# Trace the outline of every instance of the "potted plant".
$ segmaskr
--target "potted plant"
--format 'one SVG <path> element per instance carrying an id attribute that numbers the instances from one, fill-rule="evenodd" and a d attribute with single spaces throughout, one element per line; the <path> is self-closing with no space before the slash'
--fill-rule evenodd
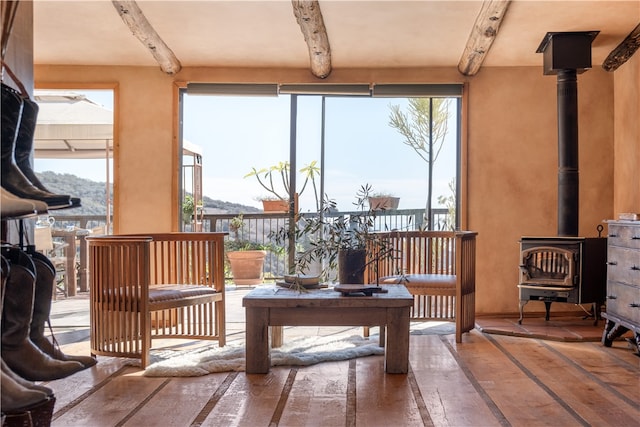
<path id="1" fill-rule="evenodd" d="M 290 163 L 285 161 L 266 168 L 258 169 L 254 167 L 245 177 L 255 177 L 262 188 L 269 192 L 268 196 L 260 198 L 263 204 L 264 211 L 288 212 L 291 198 L 290 185 Z M 313 187 L 316 203 L 316 208 L 319 209 L 319 204 L 318 191 L 315 179 L 320 173 L 320 169 L 315 160 L 310 163 L 299 170 L 304 177 L 304 181 L 298 193 L 298 196 L 304 192 L 309 183 Z M 294 206 L 295 212 L 298 206 Z"/>
<path id="2" fill-rule="evenodd" d="M 182 205 L 182 220 L 185 225 L 191 224 L 192 228 L 191 231 L 196 231 L 198 226 L 202 223 L 198 221 L 198 217 L 202 214 L 204 208 L 202 200 L 196 202 L 192 195 L 187 194 Z"/>
<path id="3" fill-rule="evenodd" d="M 394 210 L 398 208 L 400 198 L 395 196 L 390 193 L 385 193 L 378 192 L 371 194 L 368 198 L 368 202 L 371 210 Z"/>
<path id="4" fill-rule="evenodd" d="M 292 269 L 294 274 L 306 274 L 312 264 L 324 260 L 325 264 L 322 274 L 326 280 L 330 270 L 338 269 L 338 282 L 344 284 L 362 284 L 364 280 L 364 273 L 366 266 L 366 250 L 370 243 L 378 244 L 378 257 L 393 256 L 393 249 L 385 247 L 384 243 L 378 240 L 377 234 L 373 232 L 375 224 L 376 211 L 366 204 L 371 191 L 371 185 L 365 184 L 357 191 L 355 204 L 357 212 L 336 217 L 330 214 L 336 211 L 336 201 L 326 198 L 322 211 L 313 216 L 301 215 L 294 228 L 294 235 L 297 242 L 303 242 L 299 246 Z M 289 237 L 290 233 L 288 226 L 284 226 L 270 236 L 274 239 L 277 244 L 281 244 Z"/>
<path id="5" fill-rule="evenodd" d="M 186 193 L 182 207 L 183 220 L 185 224 L 191 223 L 194 213 L 196 213 L 196 209 L 202 208 L 202 201 L 199 201 L 197 204 L 192 195 Z"/>
<path id="6" fill-rule="evenodd" d="M 231 233 L 231 237 L 225 241 L 225 250 L 226 256 L 233 280 L 236 285 L 253 285 L 262 283 L 264 261 L 267 254 L 268 246 L 260 243 L 250 241 L 242 237 L 241 232 L 244 227 L 243 215 L 241 214 L 229 220 L 229 229 Z"/>

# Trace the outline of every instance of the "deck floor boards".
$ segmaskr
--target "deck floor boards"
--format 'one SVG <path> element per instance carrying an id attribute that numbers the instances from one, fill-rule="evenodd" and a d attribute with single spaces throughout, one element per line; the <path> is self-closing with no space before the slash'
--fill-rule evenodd
<path id="1" fill-rule="evenodd" d="M 248 375 L 243 372 L 218 373 L 197 377 L 175 378 L 148 378 L 127 360 L 100 356 L 97 366 L 63 379 L 45 383 L 54 389 L 57 398 L 52 426 L 249 426 L 386 426 L 637 426 L 640 419 L 640 359 L 621 339 L 609 349 L 594 341 L 574 342 L 499 334 L 487 334 L 477 329 L 463 336 L 463 343 L 456 343 L 453 335 L 411 335 L 409 360 L 410 370 L 407 375 L 384 374 L 384 356 L 372 356 L 305 367 L 274 367 L 266 375 Z M 301 334 L 362 333 L 362 328 L 344 328 L 336 331 L 319 328 L 294 328 L 285 330 L 285 340 Z M 63 350 L 68 353 L 88 353 L 88 341 L 64 343 Z M 234 326 L 233 339 L 243 339 L 241 319 L 231 316 Z M 186 342 L 184 348 L 199 344 Z"/>

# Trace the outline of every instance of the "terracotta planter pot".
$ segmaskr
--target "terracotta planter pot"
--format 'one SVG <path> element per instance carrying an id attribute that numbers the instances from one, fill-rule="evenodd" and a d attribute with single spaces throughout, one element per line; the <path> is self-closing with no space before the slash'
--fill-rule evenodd
<path id="1" fill-rule="evenodd" d="M 289 208 L 289 202 L 285 200 L 262 200 L 263 206 L 263 210 L 266 212 L 288 212 Z"/>
<path id="2" fill-rule="evenodd" d="M 398 208 L 400 197 L 369 197 L 368 200 L 370 206 L 372 210 L 394 210 Z"/>
<path id="3" fill-rule="evenodd" d="M 247 251 L 234 251 L 226 253 L 229 261 L 234 283 L 237 285 L 253 285 L 262 283 L 264 260 L 267 252 L 263 250 L 249 250 Z"/>

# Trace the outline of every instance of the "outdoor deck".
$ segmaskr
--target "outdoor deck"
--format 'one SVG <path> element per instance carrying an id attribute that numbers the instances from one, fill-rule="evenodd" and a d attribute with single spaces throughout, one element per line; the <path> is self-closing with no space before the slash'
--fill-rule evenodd
<path id="1" fill-rule="evenodd" d="M 410 371 L 408 375 L 384 374 L 383 356 L 372 356 L 340 362 L 329 362 L 307 367 L 275 367 L 267 375 L 248 375 L 243 372 L 222 373 L 190 378 L 152 378 L 142 376 L 139 369 L 125 364 L 128 360 L 100 357 L 97 366 L 67 378 L 48 383 L 58 396 L 52 426 L 180 426 L 195 425 L 228 426 L 422 426 L 542 426 L 598 425 L 603 426 L 633 426 L 640 418 L 640 360 L 623 341 L 615 342 L 612 348 L 605 348 L 597 340 L 603 324 L 594 327 L 591 320 L 561 318 L 546 324 L 543 319 L 527 317 L 519 333 L 530 331 L 534 338 L 482 333 L 477 329 L 463 336 L 463 343 L 457 345 L 453 335 L 412 335 L 410 343 Z M 65 352 L 89 354 L 86 296 L 80 296 L 54 302 L 53 325 Z M 249 289 L 231 287 L 227 291 L 228 342 L 244 340 L 244 313 L 240 301 Z M 285 328 L 285 340 L 304 334 L 362 333 L 360 328 L 298 328 Z M 513 319 L 479 319 L 478 324 L 507 334 L 517 321 Z M 587 342 L 568 342 L 561 339 L 591 339 Z"/>

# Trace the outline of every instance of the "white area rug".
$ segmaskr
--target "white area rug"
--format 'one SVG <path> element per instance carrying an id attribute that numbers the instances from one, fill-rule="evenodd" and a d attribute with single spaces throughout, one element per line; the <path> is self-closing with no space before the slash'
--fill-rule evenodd
<path id="1" fill-rule="evenodd" d="M 443 321 L 425 321 L 423 322 L 412 322 L 410 328 L 410 335 L 444 335 L 455 334 L 455 322 Z"/>
<path id="2" fill-rule="evenodd" d="M 384 349 L 378 345 L 378 336 L 371 336 L 368 340 L 360 336 L 330 336 L 326 337 L 316 336 L 295 339 L 285 343 L 282 347 L 270 350 L 272 366 L 288 365 L 293 366 L 305 366 L 327 361 L 345 360 L 364 356 L 384 354 Z M 152 351 L 152 360 L 157 360 L 146 368 L 144 375 L 157 377 L 180 376 L 201 376 L 216 372 L 245 371 L 245 345 L 232 344 L 222 348 L 214 347 L 207 347 L 192 351 L 178 351 L 157 353 Z"/>
<path id="3" fill-rule="evenodd" d="M 270 351 L 272 366 L 306 366 L 328 361 L 344 360 L 373 355 L 384 355 L 384 348 L 379 346 L 379 335 L 375 334 L 366 339 L 361 336 L 353 335 L 312 336 L 286 340 L 283 346 Z M 221 348 L 212 345 L 192 350 L 175 350 L 171 349 L 157 350 L 151 350 L 151 363 L 144 372 L 144 376 L 157 377 L 176 377 L 201 376 L 217 372 L 245 371 L 245 347 L 243 343 L 234 343 Z M 443 335 L 455 333 L 455 324 L 451 322 L 411 322 L 411 335 Z M 137 361 L 131 363 L 140 365 Z"/>

